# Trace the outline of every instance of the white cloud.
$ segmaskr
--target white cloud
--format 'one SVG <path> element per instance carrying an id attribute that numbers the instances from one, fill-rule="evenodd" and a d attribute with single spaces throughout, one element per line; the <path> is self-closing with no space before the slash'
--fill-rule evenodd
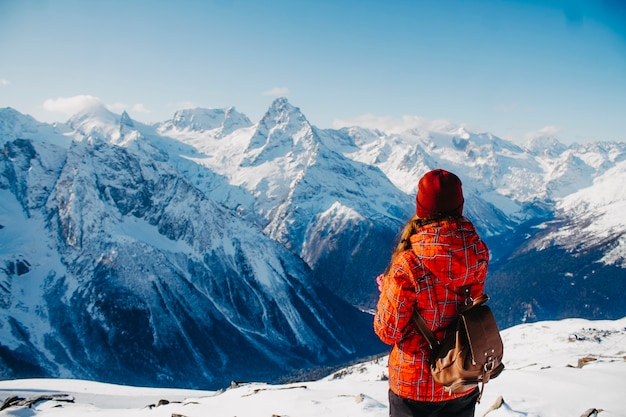
<path id="1" fill-rule="evenodd" d="M 7 86 L 11 84 L 10 80 L 4 79 L 0 79 L 0 86 Z"/>
<path id="2" fill-rule="evenodd" d="M 132 114 L 140 113 L 141 114 L 149 114 L 152 112 L 146 108 L 143 104 L 135 104 L 131 106 L 123 103 L 115 103 L 110 105 L 106 105 L 107 109 L 115 113 L 122 113 L 124 110 Z"/>
<path id="3" fill-rule="evenodd" d="M 536 131 L 528 132 L 524 134 L 524 139 L 527 141 L 537 138 L 544 137 L 555 137 L 562 131 L 558 126 L 548 125 Z"/>
<path id="4" fill-rule="evenodd" d="M 79 111 L 92 107 L 100 107 L 104 105 L 100 99 L 96 97 L 88 95 L 77 95 L 79 96 L 67 97 L 59 97 L 55 99 L 48 99 L 44 101 L 43 106 L 44 110 L 55 113 L 61 113 L 70 116 L 75 114 Z"/>
<path id="5" fill-rule="evenodd" d="M 183 102 L 168 103 L 168 108 L 172 108 L 176 110 L 185 109 L 190 109 L 198 107 L 196 104 L 190 101 L 181 101 Z"/>
<path id="6" fill-rule="evenodd" d="M 263 91 L 263 95 L 268 96 L 270 96 L 283 97 L 288 95 L 289 91 L 287 87 L 275 87 L 271 89 L 264 92 Z"/>
<path id="7" fill-rule="evenodd" d="M 142 104 L 127 105 L 123 103 L 116 103 L 109 105 L 104 104 L 98 97 L 87 95 L 79 95 L 71 97 L 59 97 L 55 99 L 48 99 L 43 102 L 43 109 L 49 112 L 63 114 L 67 116 L 71 116 L 83 110 L 95 107 L 105 107 L 110 111 L 116 113 L 120 113 L 125 110 L 133 114 L 139 113 L 142 114 L 147 114 L 152 113 Z"/>
<path id="8" fill-rule="evenodd" d="M 358 126 L 373 129 L 377 129 L 384 132 L 391 133 L 401 133 L 406 131 L 415 129 L 420 130 L 439 131 L 443 131 L 447 132 L 458 129 L 460 126 L 447 120 L 428 120 L 420 116 L 414 116 L 406 115 L 401 117 L 383 116 L 377 116 L 370 114 L 366 114 L 349 119 L 337 119 L 333 121 L 333 128 L 338 129 L 343 127 Z"/>
<path id="9" fill-rule="evenodd" d="M 151 112 L 150 110 L 146 108 L 143 104 L 139 103 L 136 103 L 138 104 L 134 104 L 131 108 L 131 111 L 134 113 L 150 114 Z"/>

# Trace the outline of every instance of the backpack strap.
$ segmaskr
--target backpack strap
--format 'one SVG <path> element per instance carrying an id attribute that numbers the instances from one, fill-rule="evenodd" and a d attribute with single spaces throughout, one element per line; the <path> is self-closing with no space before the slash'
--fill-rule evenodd
<path id="1" fill-rule="evenodd" d="M 437 347 L 440 343 L 421 315 L 419 313 L 416 307 L 413 312 L 412 318 L 414 322 L 420 331 L 427 341 L 431 350 Z"/>
<path id="2" fill-rule="evenodd" d="M 412 315 L 412 319 L 415 324 L 427 341 L 431 350 L 432 350 L 439 346 L 440 344 L 439 340 L 436 337 L 416 308 L 415 308 Z M 467 311 L 473 307 L 484 304 L 489 300 L 489 295 L 483 294 L 475 299 L 471 299 L 469 296 L 469 285 L 465 293 L 467 296 L 465 305 L 461 312 Z"/>

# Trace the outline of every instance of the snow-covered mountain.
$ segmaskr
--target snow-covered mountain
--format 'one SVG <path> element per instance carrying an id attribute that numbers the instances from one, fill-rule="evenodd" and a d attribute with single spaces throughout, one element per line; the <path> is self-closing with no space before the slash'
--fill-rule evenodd
<path id="1" fill-rule="evenodd" d="M 0 400 L 5 400 L 7 408 L 0 412 L 0 416 L 31 416 L 42 417 L 62 415 L 68 417 L 110 416 L 127 417 L 153 416 L 158 417 L 183 416 L 247 417 L 266 416 L 336 417 L 355 416 L 388 417 L 386 356 L 338 370 L 320 379 L 282 384 L 268 384 L 258 381 L 242 384 L 234 384 L 224 391 L 199 391 L 146 388 L 95 383 L 91 381 L 35 379 L 0 381 Z M 626 337 L 626 317 L 616 321 L 593 321 L 574 319 L 520 325 L 503 331 L 506 368 L 500 376 L 486 384 L 481 402 L 476 406 L 476 416 L 496 417 L 545 416 L 622 417 L 626 415 L 626 399 L 620 389 L 626 376 L 626 362 L 624 358 L 624 341 Z"/>
<path id="2" fill-rule="evenodd" d="M 379 351 L 369 316 L 344 302 L 311 279 L 310 267 L 286 248 L 264 235 L 260 229 L 196 189 L 168 160 L 168 154 L 152 145 L 124 114 L 120 118 L 101 109 L 72 118 L 65 133 L 39 129 L 3 132 L 5 143 L 0 167 L 0 234 L 2 238 L 0 280 L 0 370 L 2 378 L 51 375 L 156 386 L 224 387 L 233 379 L 275 379 L 293 370 L 341 362 Z M 2 115 L 8 126 L 28 124 L 28 118 L 6 110 Z M 68 143 L 63 135 L 70 131 L 74 140 Z M 37 140 L 43 130 L 46 141 Z"/>
<path id="3" fill-rule="evenodd" d="M 588 147 L 589 152 L 579 152 L 580 156 L 589 157 L 589 162 L 581 164 L 582 158 L 569 155 L 561 158 L 569 160 L 577 160 L 574 165 L 585 166 L 588 172 L 594 163 L 610 166 L 604 171 L 600 169 L 588 175 L 587 180 L 580 180 L 580 189 L 555 200 L 553 217 L 542 221 L 532 221 L 518 228 L 514 238 L 509 244 L 514 250 L 512 254 L 498 262 L 492 268 L 491 291 L 502 296 L 494 300 L 494 308 L 504 326 L 528 320 L 558 319 L 568 317 L 613 318 L 624 314 L 624 304 L 620 297 L 626 290 L 626 249 L 625 240 L 626 222 L 623 216 L 626 201 L 623 184 L 626 179 L 624 154 L 612 144 L 601 144 Z M 571 187 L 579 181 L 564 181 L 565 187 Z M 597 158 L 598 154 L 609 158 Z M 611 158 L 612 153 L 617 157 Z"/>
<path id="4" fill-rule="evenodd" d="M 321 131 L 310 124 L 300 110 L 284 99 L 277 99 L 259 123 L 251 127 L 245 127 L 226 137 L 215 135 L 214 130 L 202 129 L 196 134 L 189 135 L 187 129 L 174 129 L 168 122 L 159 128 L 159 132 L 193 146 L 200 155 L 193 156 L 193 161 L 225 177 L 230 185 L 244 189 L 253 198 L 247 199 L 208 190 L 208 194 L 232 208 L 245 213 L 261 227 L 267 235 L 301 257 L 312 268 L 315 279 L 323 283 L 333 291 L 352 303 L 363 306 L 371 304 L 375 295 L 371 272 L 383 269 L 387 260 L 379 255 L 382 247 L 386 251 L 413 204 L 402 191 L 396 188 L 380 169 L 345 156 L 358 148 L 350 137 L 333 131 Z"/>
<path id="5" fill-rule="evenodd" d="M 566 146 L 551 137 L 536 138 L 523 148 L 488 134 L 474 134 L 463 129 L 446 127 L 438 131 L 409 131 L 399 134 L 389 134 L 357 128 L 348 129 L 348 134 L 360 148 L 349 157 L 377 166 L 386 173 L 396 186 L 413 196 L 416 189 L 416 179 L 429 169 L 443 167 L 459 174 L 463 180 L 466 214 L 477 226 L 489 244 L 492 254 L 491 272 L 487 282 L 487 291 L 492 295 L 495 311 L 501 325 L 508 326 L 529 320 L 543 320 L 568 317 L 613 318 L 626 314 L 626 306 L 616 298 L 626 291 L 625 247 L 626 223 L 623 219 L 625 171 L 626 143 L 596 143 Z"/>
<path id="6" fill-rule="evenodd" d="M 361 128 L 317 129 L 287 99 L 277 99 L 257 124 L 233 108 L 180 110 L 171 120 L 148 126 L 94 105 L 63 123 L 47 125 L 10 109 L 0 109 L 0 139 L 5 149 L 0 161 L 0 360 L 3 377 L 50 375 L 140 384 L 194 387 L 222 385 L 232 379 L 273 379 L 297 369 L 338 363 L 383 350 L 372 333 L 371 319 L 348 304 L 369 310 L 378 296 L 374 278 L 386 265 L 396 233 L 413 212 L 416 182 L 425 171 L 439 166 L 456 172 L 463 179 L 467 212 L 491 247 L 493 261 L 487 287 L 500 324 L 507 326 L 530 320 L 566 317 L 613 318 L 625 316 L 626 305 L 613 299 L 624 291 L 625 227 L 618 213 L 624 204 L 625 142 L 565 146 L 553 138 L 538 138 L 524 148 L 486 133 L 477 134 L 458 128 L 390 133 Z"/>

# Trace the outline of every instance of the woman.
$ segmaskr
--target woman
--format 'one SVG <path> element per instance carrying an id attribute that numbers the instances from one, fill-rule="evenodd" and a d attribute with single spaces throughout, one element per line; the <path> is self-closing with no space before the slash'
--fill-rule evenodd
<path id="1" fill-rule="evenodd" d="M 446 392 L 442 386 L 433 381 L 429 368 L 430 350 L 427 342 L 410 318 L 416 308 L 438 338 L 442 340 L 445 327 L 454 321 L 467 298 L 463 291 L 469 285 L 471 298 L 475 298 L 482 294 L 489 258 L 488 248 L 478 235 L 472 223 L 462 215 L 464 202 L 461 180 L 454 174 L 440 169 L 427 172 L 419 181 L 416 199 L 416 213 L 401 232 L 400 239 L 385 273 L 377 278 L 381 292 L 374 321 L 374 330 L 382 341 L 393 346 L 389 359 L 389 393 L 390 417 L 417 416 L 445 416 L 472 417 L 474 413 L 478 389 L 456 394 Z"/>

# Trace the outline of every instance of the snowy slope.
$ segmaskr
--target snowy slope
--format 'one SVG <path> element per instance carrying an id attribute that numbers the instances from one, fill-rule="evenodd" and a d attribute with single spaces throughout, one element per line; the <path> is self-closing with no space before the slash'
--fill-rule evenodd
<path id="1" fill-rule="evenodd" d="M 623 215 L 626 209 L 626 188 L 623 181 L 626 177 L 626 161 L 621 161 L 593 180 L 590 185 L 568 195 L 558 202 L 557 208 L 570 220 L 569 225 L 543 237 L 537 244 L 544 245 L 548 239 L 559 245 L 571 249 L 577 247 L 587 248 L 601 245 L 608 241 L 612 243 L 602 259 L 603 263 L 620 266 L 626 269 L 626 237 L 623 232 L 626 228 L 626 219 Z M 586 237 L 578 242 L 570 237 L 576 233 Z"/>
<path id="2" fill-rule="evenodd" d="M 225 416 L 269 416 L 316 417 L 322 415 L 329 417 L 362 416 L 382 417 L 388 415 L 387 403 L 386 357 L 346 368 L 319 380 L 277 385 L 252 383 L 235 386 L 223 391 L 191 391 L 141 388 L 101 384 L 77 380 L 13 380 L 0 382 L 0 398 L 49 394 L 69 394 L 76 402 L 40 401 L 30 408 L 12 407 L 0 412 L 0 416 L 128 416 Z M 476 410 L 476 416 L 505 417 L 531 416 L 540 417 L 580 416 L 595 409 L 604 417 L 626 416 L 626 400 L 621 391 L 626 373 L 626 318 L 615 321 L 591 321 L 576 319 L 520 325 L 503 331 L 506 369 L 500 376 L 486 385 L 482 400 Z"/>

